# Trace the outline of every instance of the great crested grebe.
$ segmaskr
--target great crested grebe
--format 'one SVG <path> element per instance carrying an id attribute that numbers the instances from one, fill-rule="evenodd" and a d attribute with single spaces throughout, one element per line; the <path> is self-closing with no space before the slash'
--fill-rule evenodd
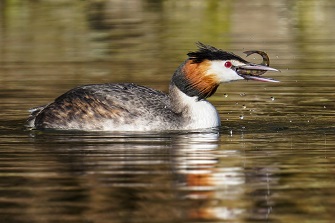
<path id="1" fill-rule="evenodd" d="M 246 51 L 247 56 L 255 52 L 263 57 L 263 64 L 251 63 L 234 54 L 211 46 L 198 43 L 199 50 L 186 54 L 190 57 L 179 66 L 172 77 L 169 87 L 169 94 L 160 91 L 131 83 L 115 83 L 86 85 L 75 88 L 63 94 L 47 105 L 31 109 L 31 113 L 27 121 L 27 126 L 34 129 L 80 130 L 87 131 L 137 131 L 160 130 L 190 130 L 216 127 L 220 126 L 220 119 L 216 108 L 205 99 L 214 94 L 220 83 L 243 79 L 267 82 L 278 82 L 275 80 L 259 76 L 267 71 L 279 71 L 268 66 L 269 59 L 265 53 L 260 51 Z"/>

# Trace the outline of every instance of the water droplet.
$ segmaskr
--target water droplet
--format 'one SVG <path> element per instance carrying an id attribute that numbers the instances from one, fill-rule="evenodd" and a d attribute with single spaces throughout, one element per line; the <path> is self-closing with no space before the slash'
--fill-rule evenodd
<path id="1" fill-rule="evenodd" d="M 288 121 L 291 123 L 292 123 L 292 120 Z"/>
<path id="2" fill-rule="evenodd" d="M 244 116 L 242 115 L 238 118 L 243 119 L 244 119 Z"/>
<path id="3" fill-rule="evenodd" d="M 233 135 L 233 131 L 231 129 L 230 131 L 230 135 L 232 136 Z"/>
<path id="4" fill-rule="evenodd" d="M 245 109 L 246 109 L 246 105 L 242 105 L 242 108 Z"/>
<path id="5" fill-rule="evenodd" d="M 229 94 L 224 94 L 224 98 L 225 96 L 227 99 L 228 95 Z"/>
<path id="6" fill-rule="evenodd" d="M 323 108 L 326 108 L 326 106 L 323 106 Z"/>
<path id="7" fill-rule="evenodd" d="M 273 97 L 271 97 L 271 100 L 274 101 L 276 99 Z"/>

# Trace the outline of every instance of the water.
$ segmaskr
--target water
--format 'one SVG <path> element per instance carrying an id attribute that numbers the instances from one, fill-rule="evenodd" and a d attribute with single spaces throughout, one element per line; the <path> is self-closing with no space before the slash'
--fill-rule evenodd
<path id="1" fill-rule="evenodd" d="M 335 203 L 334 184 L 335 151 L 334 96 L 335 29 L 330 21 L 334 21 L 335 4 L 332 0 L 306 1 L 219 1 L 71 1 L 18 1 L 2 0 L 0 4 L 1 13 L 0 28 L 0 222 L 236 222 L 332 222 L 335 217 L 333 209 Z M 243 55 L 242 51 L 258 49 L 267 51 L 273 67 L 280 69 L 281 73 L 266 73 L 281 83 L 265 83 L 242 81 L 222 85 L 210 100 L 218 109 L 222 122 L 221 128 L 200 132 L 93 133 L 29 131 L 23 127 L 29 108 L 47 103 L 69 89 L 82 84 L 112 82 L 133 82 L 166 91 L 172 73 L 186 57 L 186 53 L 194 49 L 197 40 Z M 247 59 L 257 63 L 262 59 L 255 56 Z"/>

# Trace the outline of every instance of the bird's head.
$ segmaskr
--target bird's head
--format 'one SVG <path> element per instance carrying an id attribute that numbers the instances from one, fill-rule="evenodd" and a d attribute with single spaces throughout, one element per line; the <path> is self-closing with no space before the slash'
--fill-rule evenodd
<path id="1" fill-rule="evenodd" d="M 263 64 L 255 64 L 247 61 L 238 56 L 233 53 L 224 51 L 211 46 L 200 43 L 198 43 L 198 50 L 187 54 L 189 57 L 176 73 L 174 75 L 172 80 L 177 87 L 186 94 L 190 96 L 198 96 L 199 100 L 206 98 L 214 94 L 220 83 L 244 79 L 249 80 L 253 80 L 267 82 L 278 82 L 276 80 L 259 76 L 268 71 L 279 71 L 276 69 L 269 67 L 269 59 L 265 52 L 259 51 L 246 51 L 247 56 L 255 53 L 260 54 L 263 58 Z"/>

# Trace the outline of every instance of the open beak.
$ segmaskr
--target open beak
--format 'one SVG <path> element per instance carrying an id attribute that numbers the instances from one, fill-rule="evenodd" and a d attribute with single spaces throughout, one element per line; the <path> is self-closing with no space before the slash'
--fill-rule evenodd
<path id="1" fill-rule="evenodd" d="M 248 65 L 244 65 L 235 67 L 237 74 L 247 80 L 252 80 L 266 82 L 280 82 L 276 80 L 275 80 L 271 78 L 262 77 L 259 75 L 261 75 L 268 71 L 275 71 L 280 72 L 279 70 L 266 66 L 258 64 L 246 64 Z"/>

